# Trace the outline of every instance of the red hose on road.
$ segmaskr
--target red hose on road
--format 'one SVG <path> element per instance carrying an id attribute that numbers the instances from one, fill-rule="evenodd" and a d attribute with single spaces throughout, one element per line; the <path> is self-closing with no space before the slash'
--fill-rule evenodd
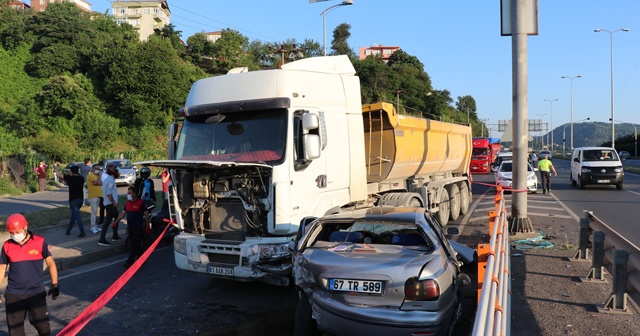
<path id="1" fill-rule="evenodd" d="M 94 318 L 97 314 L 117 293 L 130 279 L 137 271 L 155 249 L 166 232 L 171 225 L 172 224 L 166 225 L 163 231 L 154 242 L 133 265 L 126 270 L 109 288 L 72 321 L 59 332 L 57 336 L 76 336 L 88 322 Z"/>

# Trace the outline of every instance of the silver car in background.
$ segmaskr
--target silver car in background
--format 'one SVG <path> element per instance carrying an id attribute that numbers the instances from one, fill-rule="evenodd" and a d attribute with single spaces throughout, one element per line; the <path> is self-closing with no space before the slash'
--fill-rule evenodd
<path id="1" fill-rule="evenodd" d="M 117 168 L 120 175 L 116 180 L 116 185 L 124 185 L 133 186 L 136 179 L 137 175 L 138 168 L 132 164 L 129 160 L 125 159 L 112 159 L 108 160 L 104 160 L 99 163 L 105 170 L 108 165 L 113 165 Z"/>
<path id="2" fill-rule="evenodd" d="M 294 280 L 301 296 L 296 310 L 295 335 L 316 334 L 321 331 L 334 335 L 407 335 L 426 334 L 445 335 L 452 331 L 461 314 L 461 303 L 458 292 L 462 285 L 467 285 L 470 281 L 468 275 L 461 273 L 462 259 L 472 264 L 477 258 L 474 250 L 455 243 L 456 251 L 445 236 L 436 220 L 422 208 L 375 207 L 336 214 L 320 218 L 305 226 L 302 222 L 300 236 L 294 256 Z"/>

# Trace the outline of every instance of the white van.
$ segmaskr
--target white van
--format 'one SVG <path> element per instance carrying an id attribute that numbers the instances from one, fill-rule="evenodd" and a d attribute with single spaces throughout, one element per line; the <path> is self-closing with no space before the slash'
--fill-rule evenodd
<path id="1" fill-rule="evenodd" d="M 595 185 L 615 185 L 618 190 L 622 189 L 624 176 L 623 167 L 617 152 L 613 148 L 601 147 L 582 147 L 574 149 L 571 159 L 571 182 L 574 186 L 577 184 L 580 189 L 584 189 L 586 185 L 592 184 Z"/>

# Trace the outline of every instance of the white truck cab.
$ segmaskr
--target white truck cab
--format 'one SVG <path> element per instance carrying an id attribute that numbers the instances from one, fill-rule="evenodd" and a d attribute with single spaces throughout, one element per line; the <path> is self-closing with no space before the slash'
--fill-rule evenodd
<path id="1" fill-rule="evenodd" d="M 573 150 L 571 158 L 571 183 L 578 186 L 580 189 L 584 189 L 586 185 L 615 185 L 618 190 L 622 189 L 624 176 L 623 167 L 618 154 L 615 149 L 607 147 L 580 147 Z"/>

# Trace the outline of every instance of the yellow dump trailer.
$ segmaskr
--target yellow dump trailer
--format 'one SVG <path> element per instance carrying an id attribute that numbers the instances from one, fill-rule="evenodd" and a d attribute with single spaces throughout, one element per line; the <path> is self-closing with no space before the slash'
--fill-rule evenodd
<path id="1" fill-rule="evenodd" d="M 456 219 L 461 212 L 466 212 L 470 198 L 469 167 L 472 148 L 471 128 L 467 126 L 404 115 L 397 114 L 392 104 L 386 103 L 367 104 L 362 107 L 367 171 L 368 192 L 381 194 L 383 203 L 393 205 L 417 205 L 415 200 L 412 204 L 406 191 L 411 191 L 421 195 L 423 206 L 439 213 L 441 224 L 445 225 L 449 218 Z"/>

